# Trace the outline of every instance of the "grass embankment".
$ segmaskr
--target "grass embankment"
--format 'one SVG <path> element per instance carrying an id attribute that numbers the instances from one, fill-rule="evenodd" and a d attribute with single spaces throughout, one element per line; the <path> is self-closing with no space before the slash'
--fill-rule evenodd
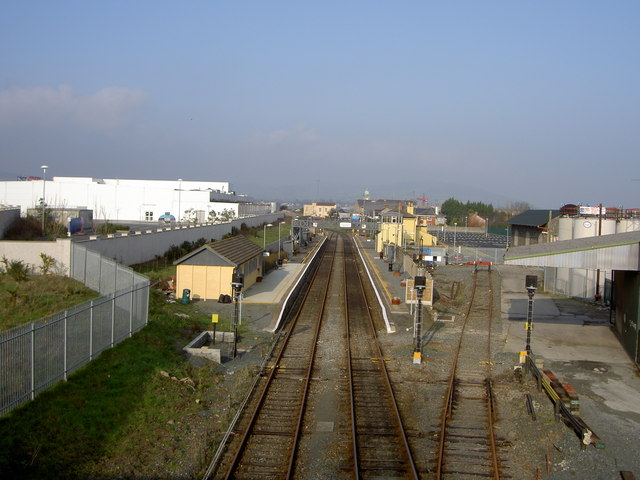
<path id="1" fill-rule="evenodd" d="M 198 368 L 187 362 L 181 348 L 210 324 L 208 318 L 196 312 L 193 306 L 168 302 L 164 294 L 153 292 L 150 301 L 150 323 L 144 329 L 99 357 L 64 383 L 59 384 L 0 421 L 0 478 L 172 478 L 178 476 L 190 478 L 199 475 L 206 468 L 204 455 L 210 455 L 213 442 L 218 440 L 218 432 L 225 430 L 229 420 L 229 409 L 244 393 L 253 373 L 248 371 L 231 376 L 218 374 L 212 362 Z M 229 320 L 222 318 L 219 327 L 220 331 L 229 329 Z"/>
<path id="2" fill-rule="evenodd" d="M 52 275 L 29 275 L 26 281 L 16 282 L 4 273 L 0 278 L 0 330 L 4 330 L 45 317 L 98 296 L 96 292 L 86 287 L 79 282 L 67 277 Z"/>

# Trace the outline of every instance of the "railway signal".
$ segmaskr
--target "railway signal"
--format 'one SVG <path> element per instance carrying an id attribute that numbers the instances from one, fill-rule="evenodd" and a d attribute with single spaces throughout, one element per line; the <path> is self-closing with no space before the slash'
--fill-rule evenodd
<path id="1" fill-rule="evenodd" d="M 526 341 L 526 349 L 527 355 L 531 355 L 531 344 L 530 346 L 532 328 L 533 318 L 533 299 L 535 292 L 537 288 L 537 276 L 533 275 L 527 275 L 525 281 L 525 285 L 528 295 L 528 300 L 527 321 L 525 327 L 527 332 Z"/>
<path id="2" fill-rule="evenodd" d="M 418 304 L 416 312 L 416 319 L 414 333 L 414 339 L 415 345 L 413 357 L 413 364 L 421 364 L 421 334 L 422 312 L 422 300 L 423 294 L 426 288 L 426 276 L 416 276 L 414 279 L 414 285 L 417 295 Z"/>

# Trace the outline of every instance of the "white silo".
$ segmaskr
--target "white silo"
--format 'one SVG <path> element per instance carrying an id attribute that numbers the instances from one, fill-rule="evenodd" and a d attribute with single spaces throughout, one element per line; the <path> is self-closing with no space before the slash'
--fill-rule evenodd
<path id="1" fill-rule="evenodd" d="M 615 219 L 602 219 L 601 231 L 601 235 L 606 235 L 615 234 L 616 232 L 616 223 L 617 223 Z"/>
<path id="2" fill-rule="evenodd" d="M 562 217 L 559 219 L 558 232 L 558 240 L 560 241 L 567 240 L 571 240 L 573 237 L 573 218 L 569 217 Z"/>
<path id="3" fill-rule="evenodd" d="M 596 236 L 598 231 L 597 224 L 597 218 L 578 217 L 573 219 L 573 239 L 581 238 L 585 238 L 589 237 Z"/>
<path id="4" fill-rule="evenodd" d="M 640 231 L 640 219 L 635 218 L 631 219 L 622 219 L 617 222 L 616 233 L 623 233 L 636 231 Z"/>

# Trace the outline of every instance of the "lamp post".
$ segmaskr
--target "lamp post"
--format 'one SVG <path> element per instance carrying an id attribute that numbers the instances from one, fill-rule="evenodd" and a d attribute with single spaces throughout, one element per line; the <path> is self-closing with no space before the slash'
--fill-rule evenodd
<path id="1" fill-rule="evenodd" d="M 268 227 L 272 227 L 273 225 L 269 223 L 270 224 L 265 224 L 263 228 L 263 250 L 266 251 L 266 228 Z"/>
<path id="2" fill-rule="evenodd" d="M 454 222 L 454 255 L 456 252 L 456 246 L 457 228 L 457 222 Z"/>
<path id="3" fill-rule="evenodd" d="M 527 275 L 525 279 L 525 285 L 528 295 L 528 305 L 526 329 L 527 333 L 526 338 L 526 351 L 528 355 L 531 354 L 531 337 L 533 317 L 533 299 L 535 292 L 537 288 L 537 276 L 533 275 Z"/>
<path id="4" fill-rule="evenodd" d="M 237 336 L 238 326 L 240 322 L 241 294 L 243 286 L 244 280 L 242 273 L 234 273 L 232 277 L 232 283 L 231 283 L 233 291 L 235 304 L 234 311 L 234 335 L 233 354 L 233 358 L 235 358 L 237 354 Z"/>
<path id="5" fill-rule="evenodd" d="M 48 167 L 47 165 L 46 165 L 41 165 L 43 166 L 39 167 L 43 169 L 43 185 L 42 206 L 42 235 L 45 236 L 45 205 L 46 207 L 45 198 L 46 174 Z"/>
<path id="6" fill-rule="evenodd" d="M 285 224 L 285 222 L 279 222 L 278 227 L 278 262 L 280 259 L 281 245 L 280 226 L 283 224 Z"/>
<path id="7" fill-rule="evenodd" d="M 179 197 L 178 216 L 178 222 L 180 226 L 181 224 L 181 185 L 182 179 L 178 179 L 179 185 L 178 191 L 179 193 Z"/>

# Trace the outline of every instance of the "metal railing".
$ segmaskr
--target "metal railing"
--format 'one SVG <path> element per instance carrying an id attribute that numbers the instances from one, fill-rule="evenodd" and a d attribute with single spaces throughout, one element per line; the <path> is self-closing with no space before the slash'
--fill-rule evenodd
<path id="1" fill-rule="evenodd" d="M 89 286 L 100 291 L 103 296 L 38 320 L 0 333 L 0 416 L 4 415 L 61 380 L 67 380 L 69 375 L 98 356 L 103 351 L 112 347 L 145 326 L 148 320 L 149 280 L 130 269 L 78 246 L 74 245 L 72 249 L 72 276 Z M 77 262 L 81 259 L 86 260 L 80 266 Z"/>

